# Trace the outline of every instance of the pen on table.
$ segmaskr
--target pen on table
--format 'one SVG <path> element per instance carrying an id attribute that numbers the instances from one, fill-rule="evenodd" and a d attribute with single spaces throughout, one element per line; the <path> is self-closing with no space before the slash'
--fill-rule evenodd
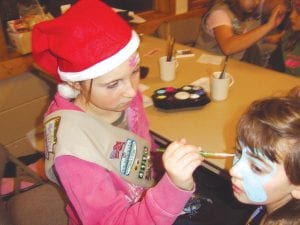
<path id="1" fill-rule="evenodd" d="M 233 153 L 227 153 L 211 152 L 203 151 L 199 151 L 199 155 L 200 154 L 204 157 L 213 157 L 224 158 L 229 157 L 233 157 L 236 155 Z M 157 150 L 155 151 L 159 152 L 163 152 L 167 149 L 163 148 L 157 148 Z"/>

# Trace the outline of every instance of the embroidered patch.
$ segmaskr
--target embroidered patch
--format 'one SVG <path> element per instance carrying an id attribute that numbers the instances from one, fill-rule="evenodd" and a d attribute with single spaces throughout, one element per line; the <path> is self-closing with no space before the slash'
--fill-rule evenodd
<path id="1" fill-rule="evenodd" d="M 124 146 L 121 157 L 120 162 L 120 171 L 122 175 L 127 176 L 129 175 L 134 163 L 136 157 L 137 147 L 136 141 L 132 139 L 127 139 Z"/>
<path id="2" fill-rule="evenodd" d="M 113 151 L 111 153 L 109 158 L 112 159 L 119 159 L 123 148 L 125 144 L 125 142 L 117 141 L 113 147 Z"/>
<path id="3" fill-rule="evenodd" d="M 145 145 L 142 157 L 142 163 L 141 161 L 140 169 L 138 174 L 138 178 L 143 179 L 145 177 L 146 180 L 151 180 L 152 178 L 152 163 L 150 159 L 150 154 L 149 150 Z"/>
<path id="4" fill-rule="evenodd" d="M 53 147 L 57 142 L 57 138 L 56 136 L 59 124 L 61 118 L 59 117 L 55 117 L 49 120 L 44 123 L 45 135 L 45 155 L 46 159 L 49 159 L 49 155 L 50 153 L 54 154 L 54 150 Z"/>

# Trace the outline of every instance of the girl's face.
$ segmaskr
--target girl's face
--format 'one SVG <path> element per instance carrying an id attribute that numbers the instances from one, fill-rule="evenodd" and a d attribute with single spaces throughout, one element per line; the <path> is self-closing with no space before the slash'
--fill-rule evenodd
<path id="1" fill-rule="evenodd" d="M 120 112 L 126 109 L 130 104 L 133 98 L 135 97 L 138 87 L 140 75 L 139 57 L 138 53 L 134 53 L 131 57 L 119 66 L 110 72 L 97 78 L 93 79 L 90 98 L 88 101 L 101 110 L 108 111 Z M 83 96 L 87 97 L 90 90 L 90 86 L 91 80 L 81 82 L 81 92 Z"/>
<path id="2" fill-rule="evenodd" d="M 257 7 L 259 2 L 258 0 L 239 0 L 239 3 L 241 7 L 244 11 L 244 12 L 248 13 L 252 13 Z"/>
<path id="3" fill-rule="evenodd" d="M 230 171 L 233 191 L 235 196 L 240 202 L 248 204 L 262 204 L 270 208 L 277 208 L 283 205 L 291 199 L 291 193 L 293 186 L 288 179 L 284 169 L 283 163 L 276 163 L 267 158 L 260 150 L 256 150 L 254 155 L 248 147 L 241 145 L 242 149 L 239 156 L 235 158 L 234 165 Z"/>
<path id="4" fill-rule="evenodd" d="M 291 13 L 289 17 L 291 24 L 292 29 L 295 31 L 299 31 L 300 29 L 300 0 L 294 0 L 293 4 L 293 8 Z"/>

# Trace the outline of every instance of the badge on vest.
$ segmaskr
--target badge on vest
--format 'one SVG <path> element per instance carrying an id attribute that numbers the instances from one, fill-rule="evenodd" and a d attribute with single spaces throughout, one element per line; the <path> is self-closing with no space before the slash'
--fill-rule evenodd
<path id="1" fill-rule="evenodd" d="M 113 151 L 111 153 L 109 158 L 112 159 L 120 159 L 120 174 L 124 176 L 129 176 L 132 170 L 136 171 L 139 169 L 137 173 L 138 178 L 141 179 L 151 180 L 152 178 L 152 164 L 150 158 L 150 153 L 148 147 L 144 146 L 144 148 L 142 154 L 141 159 L 137 159 L 137 144 L 135 140 L 131 139 L 127 139 L 125 142 L 117 141 L 113 147 Z"/>
<path id="2" fill-rule="evenodd" d="M 61 118 L 59 117 L 54 117 L 44 123 L 45 135 L 45 155 L 46 159 L 49 159 L 49 154 L 54 152 L 53 148 L 54 146 L 57 142 L 57 136 L 56 136 L 59 124 Z"/>

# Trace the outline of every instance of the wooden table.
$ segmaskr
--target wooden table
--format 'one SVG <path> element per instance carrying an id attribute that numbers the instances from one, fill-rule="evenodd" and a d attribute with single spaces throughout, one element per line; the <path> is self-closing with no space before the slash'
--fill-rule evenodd
<path id="1" fill-rule="evenodd" d="M 241 115 L 246 109 L 252 101 L 268 96 L 281 94 L 286 92 L 293 87 L 300 84 L 300 79 L 287 74 L 277 72 L 253 65 L 230 59 L 228 63 L 227 71 L 235 78 L 235 84 L 231 87 L 228 100 L 220 102 L 212 102 L 201 109 L 175 112 L 164 112 L 152 106 L 146 109 L 149 118 L 151 130 L 168 140 L 177 140 L 183 137 L 187 139 L 189 143 L 201 146 L 205 151 L 228 152 L 234 152 L 235 147 L 236 127 L 238 121 Z M 171 82 L 162 82 L 159 77 L 158 57 L 165 55 L 165 41 L 149 36 L 144 36 L 142 40 L 140 49 L 141 61 L 141 65 L 149 67 L 149 73 L 145 79 L 141 80 L 141 83 L 151 87 L 143 93 L 150 97 L 155 89 L 168 86 L 180 87 L 186 84 L 189 84 L 200 78 L 209 76 L 213 71 L 217 71 L 221 69 L 221 65 L 204 64 L 196 62 L 200 55 L 205 52 L 198 49 L 192 49 L 196 57 L 184 58 L 178 59 L 179 65 L 177 72 L 176 79 Z M 208 159 L 204 166 L 217 173 L 219 173 L 230 168 L 232 164 L 232 159 Z M 175 49 L 184 49 L 188 47 L 176 44 Z M 146 54 L 153 50 L 157 53 L 150 55 Z"/>

